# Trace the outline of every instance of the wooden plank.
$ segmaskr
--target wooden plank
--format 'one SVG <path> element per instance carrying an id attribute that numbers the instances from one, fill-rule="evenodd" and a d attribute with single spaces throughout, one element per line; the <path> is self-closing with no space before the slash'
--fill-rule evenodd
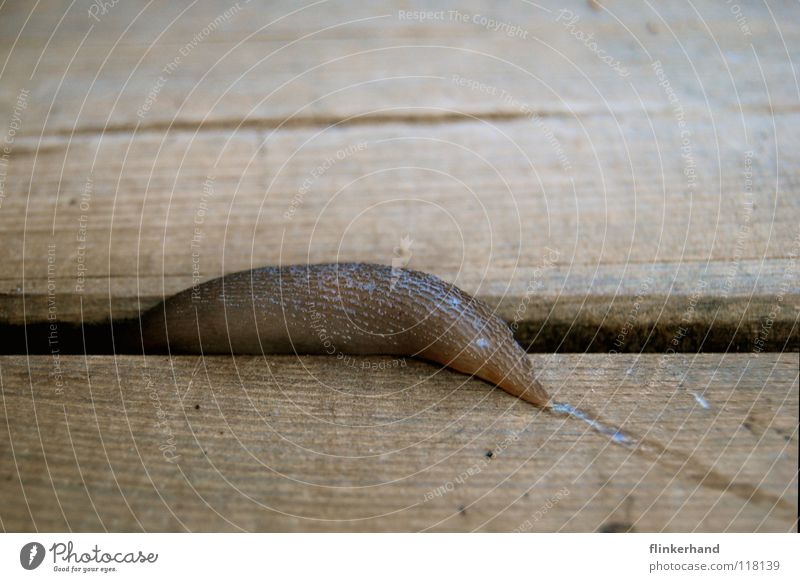
<path id="1" fill-rule="evenodd" d="M 742 151 L 736 124 L 701 127 L 694 140 L 693 159 L 699 169 L 695 187 L 688 191 L 679 144 L 673 140 L 671 120 L 639 120 L 622 132 L 611 119 L 587 119 L 579 132 L 569 120 L 549 119 L 546 126 L 566 149 L 569 169 L 535 123 L 523 121 L 367 126 L 314 130 L 211 132 L 52 140 L 47 149 L 22 149 L 31 141 L 21 140 L 6 182 L 7 195 L 0 216 L 0 241 L 10 254 L 1 268 L 0 320 L 7 324 L 47 321 L 52 290 L 58 320 L 75 323 L 134 317 L 164 296 L 223 273 L 269 264 L 355 260 L 389 263 L 404 236 L 414 239 L 409 267 L 434 273 L 497 306 L 502 317 L 519 322 L 520 339 L 538 349 L 587 350 L 596 332 L 602 350 L 628 325 L 624 350 L 639 350 L 652 331 L 650 349 L 664 349 L 685 316 L 691 330 L 682 348 L 751 349 L 770 313 L 769 349 L 797 349 L 799 208 L 794 191 L 798 134 L 783 133 L 780 156 L 767 148 Z M 753 114 L 753 127 L 769 128 L 772 118 Z M 653 126 L 650 133 L 639 132 L 639 123 Z"/>
<path id="2" fill-rule="evenodd" d="M 798 355 L 766 353 L 758 357 L 722 354 L 674 356 L 590 355 L 532 356 L 545 386 L 559 398 L 594 411 L 632 436 L 663 445 L 667 453 L 632 452 L 572 419 L 544 413 L 478 381 L 411 360 L 395 363 L 387 358 L 334 361 L 322 357 L 210 358 L 62 357 L 56 366 L 50 357 L 0 357 L 4 427 L 0 441 L 0 522 L 5 531 L 181 530 L 316 531 L 384 530 L 683 531 L 794 531 L 797 517 Z"/>
<path id="3" fill-rule="evenodd" d="M 502 317 L 519 320 L 519 338 L 534 349 L 608 349 L 622 333 L 626 350 L 665 349 L 684 326 L 683 349 L 752 349 L 768 324 L 768 349 L 798 348 L 796 258 L 799 248 L 797 186 L 797 84 L 791 82 L 798 35 L 796 2 L 747 7 L 740 19 L 719 2 L 693 3 L 694 17 L 682 5 L 631 10 L 625 2 L 607 2 L 598 11 L 579 1 L 562 14 L 560 2 L 524 8 L 467 1 L 454 16 L 447 4 L 429 6 L 447 13 L 427 20 L 400 15 L 408 6 L 390 0 L 345 8 L 329 3 L 298 11 L 292 3 L 214 5 L 168 2 L 116 5 L 90 16 L 85 6 L 64 12 L 3 5 L 0 106 L 14 123 L 15 134 L 0 190 L 0 241 L 10 256 L 0 267 L 0 322 L 4 325 L 47 321 L 51 302 L 64 325 L 133 317 L 165 295 L 222 273 L 267 264 L 345 259 L 388 262 L 403 235 L 415 239 L 411 267 L 433 272 L 496 304 Z M 617 55 L 629 76 L 603 64 L 577 34 L 591 34 L 608 55 Z M 476 14 L 516 28 L 518 35 L 473 21 Z M 682 149 L 681 118 L 691 134 L 688 154 Z M 212 198 L 202 190 L 210 174 L 214 174 Z M 327 158 L 337 162 L 314 178 Z M 340 161 L 336 154 L 356 147 Z"/>
<path id="4" fill-rule="evenodd" d="M 305 10 L 290 2 L 218 5 L 161 0 L 146 7 L 138 3 L 118 4 L 97 19 L 89 17 L 85 6 L 32 11 L 28 6 L 3 6 L 1 60 L 7 60 L 0 97 L 0 110 L 8 111 L 23 87 L 31 92 L 24 134 L 114 131 L 127 133 L 137 126 L 153 129 L 232 126 L 271 127 L 284 123 L 325 124 L 365 113 L 373 121 L 414 118 L 438 119 L 462 113 L 495 117 L 520 116 L 518 101 L 545 115 L 618 115 L 645 110 L 652 115 L 671 116 L 672 110 L 651 64 L 660 61 L 687 114 L 712 120 L 724 111 L 736 119 L 751 111 L 797 112 L 798 89 L 791 61 L 797 62 L 799 8 L 791 1 L 748 6 L 739 22 L 729 6 L 710 1 L 631 8 L 628 2 L 606 2 L 602 11 L 592 10 L 585 2 L 494 5 L 486 2 L 462 3 L 451 17 L 452 4 L 428 5 L 430 11 L 443 10 L 442 18 L 421 21 L 399 16 L 411 7 L 393 0 L 356 6 L 314 5 Z M 590 36 L 628 75 L 606 65 L 576 35 Z M 494 92 L 472 90 L 452 82 L 454 74 L 497 88 Z M 485 17 L 523 32 L 516 36 L 472 21 Z M 574 23 L 561 10 L 567 9 L 579 19 Z"/>

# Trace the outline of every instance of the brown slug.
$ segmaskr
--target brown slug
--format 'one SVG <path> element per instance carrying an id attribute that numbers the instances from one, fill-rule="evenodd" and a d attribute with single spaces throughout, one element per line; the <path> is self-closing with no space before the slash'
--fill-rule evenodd
<path id="1" fill-rule="evenodd" d="M 229 274 L 176 294 L 148 311 L 141 317 L 141 339 L 146 352 L 214 354 L 376 354 L 419 357 L 480 378 L 536 406 L 548 408 L 552 405 L 548 394 L 536 379 L 532 364 L 506 324 L 486 304 L 435 276 L 417 271 L 363 263 L 343 263 L 268 267 Z"/>
<path id="2" fill-rule="evenodd" d="M 681 451 L 672 451 L 650 438 L 634 436 L 598 419 L 595 415 L 566 403 L 554 402 L 536 379 L 533 367 L 524 350 L 514 339 L 508 326 L 484 303 L 445 281 L 423 272 L 365 263 L 347 263 L 266 267 L 229 274 L 178 293 L 146 312 L 138 322 L 135 341 L 147 352 L 210 354 L 376 354 L 419 357 L 482 379 L 553 414 L 570 416 L 589 425 L 593 430 L 651 461 L 671 468 L 692 481 L 773 507 L 789 507 L 787 501 L 752 484 L 737 483 Z"/>

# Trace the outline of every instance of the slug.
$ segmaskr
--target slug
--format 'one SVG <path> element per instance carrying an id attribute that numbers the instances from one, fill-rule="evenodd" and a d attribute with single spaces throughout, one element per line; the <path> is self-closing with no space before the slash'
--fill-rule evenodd
<path id="1" fill-rule="evenodd" d="M 128 329 L 127 336 L 146 352 L 209 354 L 379 354 L 422 358 L 479 378 L 553 414 L 568 416 L 583 422 L 613 442 L 696 483 L 772 507 L 790 508 L 790 504 L 778 495 L 763 491 L 757 485 L 738 483 L 695 459 L 692 454 L 669 449 L 655 440 L 631 435 L 570 404 L 553 401 L 538 381 L 525 351 L 514 339 L 508 326 L 484 303 L 445 281 L 424 272 L 363 263 L 345 263 L 267 267 L 229 274 L 178 293 L 143 314 L 135 330 Z"/>
<path id="2" fill-rule="evenodd" d="M 633 447 L 635 440 L 587 413 L 566 403 L 554 402 L 536 378 L 533 365 L 504 322 L 486 304 L 449 283 L 425 272 L 364 263 L 334 263 L 261 268 L 229 274 L 180 292 L 146 312 L 140 319 L 138 333 L 145 353 L 237 354 L 331 354 L 408 356 L 428 360 L 484 380 L 525 401 L 554 413 L 574 417 L 617 443 Z"/>
<path id="3" fill-rule="evenodd" d="M 504 321 L 483 302 L 435 276 L 417 271 L 363 263 L 340 263 L 268 267 L 229 274 L 178 293 L 146 312 L 140 322 L 141 339 L 145 352 L 214 354 L 332 354 L 409 356 L 428 360 L 484 380 L 527 402 L 548 409 L 554 404 L 536 377 L 532 364 Z"/>

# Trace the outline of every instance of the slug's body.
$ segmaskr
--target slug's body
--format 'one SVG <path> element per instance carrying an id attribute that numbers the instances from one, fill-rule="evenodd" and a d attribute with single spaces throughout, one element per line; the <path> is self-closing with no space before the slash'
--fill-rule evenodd
<path id="1" fill-rule="evenodd" d="M 419 357 L 483 379 L 524 400 L 541 407 L 551 406 L 549 396 L 536 380 L 531 363 L 503 321 L 484 303 L 436 277 L 422 272 L 361 263 L 346 263 L 262 268 L 230 274 L 179 293 L 147 312 L 140 322 L 145 351 L 169 351 L 174 353 L 231 354 L 378 354 Z"/>
<path id="2" fill-rule="evenodd" d="M 480 301 L 436 277 L 420 272 L 376 265 L 353 263 L 262 268 L 228 275 L 176 294 L 143 315 L 139 330 L 145 351 L 209 354 L 379 354 L 421 357 L 485 380 L 530 403 L 587 423 L 592 429 L 640 455 L 671 468 L 699 484 L 735 494 L 749 501 L 759 501 L 771 508 L 791 506 L 785 500 L 749 484 L 737 483 L 681 451 L 671 451 L 653 439 L 638 438 L 598 419 L 590 413 L 565 403 L 553 402 L 535 378 L 532 365 L 504 322 Z"/>

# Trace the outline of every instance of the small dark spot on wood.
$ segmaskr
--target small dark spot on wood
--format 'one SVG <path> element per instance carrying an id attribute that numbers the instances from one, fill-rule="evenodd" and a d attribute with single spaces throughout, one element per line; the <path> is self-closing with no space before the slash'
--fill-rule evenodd
<path id="1" fill-rule="evenodd" d="M 649 21 L 645 24 L 647 29 L 651 34 L 658 34 L 658 27 L 655 22 Z"/>
<path id="2" fill-rule="evenodd" d="M 486 457 L 492 459 L 494 455 L 493 451 L 489 450 L 485 453 L 485 455 Z"/>
<path id="3" fill-rule="evenodd" d="M 791 441 L 791 436 L 789 435 L 784 435 L 785 442 L 786 441 L 788 442 Z"/>
<path id="4" fill-rule="evenodd" d="M 8 476 L 7 474 L 6 481 L 11 481 L 13 477 L 10 473 Z"/>
<path id="5" fill-rule="evenodd" d="M 224 431 L 220 430 L 219 433 L 220 435 L 224 435 Z"/>
<path id="6" fill-rule="evenodd" d="M 628 523 L 620 522 L 609 522 L 600 527 L 599 531 L 602 533 L 622 533 L 631 532 L 635 531 L 632 525 Z"/>
<path id="7" fill-rule="evenodd" d="M 588 0 L 588 4 L 591 9 L 596 11 L 600 9 L 600 3 L 596 0 Z"/>
<path id="8" fill-rule="evenodd" d="M 194 408 L 196 409 L 194 410 L 198 410 L 200 409 L 200 405 L 198 404 L 196 404 Z"/>
<path id="9" fill-rule="evenodd" d="M 459 505 L 457 509 L 458 509 L 458 513 L 461 515 L 465 515 L 466 511 L 466 509 L 463 505 Z"/>
<path id="10" fill-rule="evenodd" d="M 529 493 L 527 490 L 523 495 L 524 498 L 528 498 L 529 497 Z"/>
<path id="11" fill-rule="evenodd" d="M 751 423 L 746 421 L 741 424 L 742 428 L 743 428 L 749 431 L 752 431 L 752 425 L 750 424 Z"/>

